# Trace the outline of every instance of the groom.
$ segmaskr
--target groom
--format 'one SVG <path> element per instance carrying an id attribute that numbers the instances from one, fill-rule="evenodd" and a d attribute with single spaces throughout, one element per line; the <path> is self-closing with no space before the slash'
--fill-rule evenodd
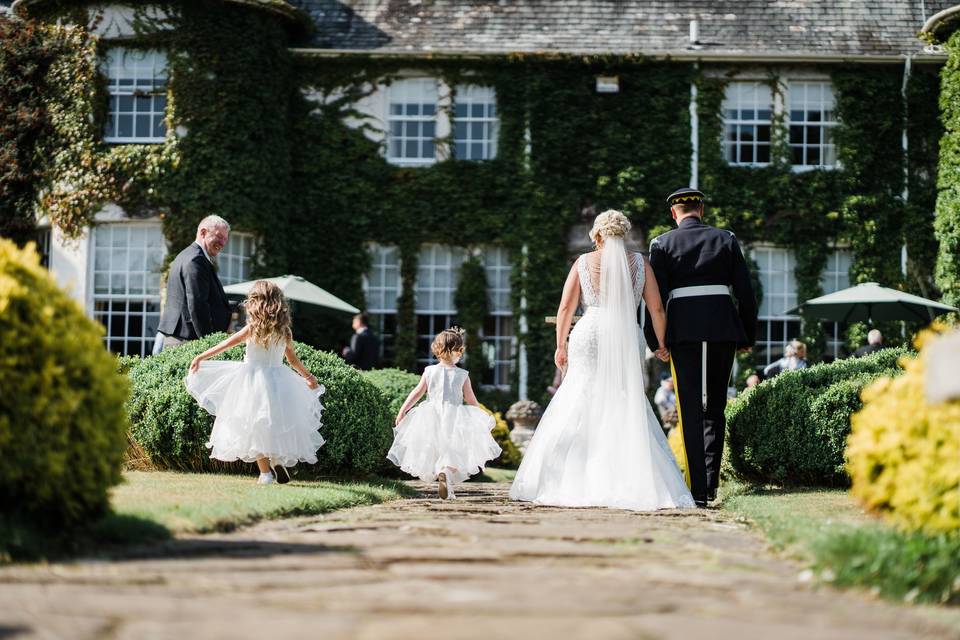
<path id="1" fill-rule="evenodd" d="M 671 355 L 671 366 L 678 405 L 678 419 L 686 456 L 687 481 L 697 505 L 702 507 L 716 498 L 724 440 L 727 387 L 737 349 L 749 350 L 755 342 L 758 309 L 748 269 L 741 249 L 733 233 L 703 223 L 704 194 L 697 189 L 683 188 L 673 193 L 666 199 L 678 228 L 651 240 L 649 261 L 667 308 L 666 345 Z M 648 315 L 644 327 L 648 346 L 654 351 L 659 347 Z"/>

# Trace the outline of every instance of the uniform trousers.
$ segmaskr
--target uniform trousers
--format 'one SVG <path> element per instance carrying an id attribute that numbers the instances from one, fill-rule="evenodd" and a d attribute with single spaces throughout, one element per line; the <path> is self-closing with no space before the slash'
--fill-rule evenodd
<path id="1" fill-rule="evenodd" d="M 699 502 L 706 502 L 708 491 L 715 491 L 718 487 L 725 432 L 725 418 L 724 413 L 727 397 L 727 391 L 737 346 L 731 342 L 697 342 L 677 344 L 670 348 L 672 369 L 681 431 L 687 460 L 688 480 L 693 498 Z M 706 409 L 703 404 L 703 383 L 706 379 Z M 706 348 L 706 376 L 703 375 L 704 349 Z"/>

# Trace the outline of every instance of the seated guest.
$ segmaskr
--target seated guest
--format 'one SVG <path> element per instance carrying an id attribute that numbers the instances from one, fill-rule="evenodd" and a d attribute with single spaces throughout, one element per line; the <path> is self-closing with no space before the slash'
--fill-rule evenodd
<path id="1" fill-rule="evenodd" d="M 806 345 L 798 340 L 793 340 L 790 344 L 786 345 L 784 352 L 784 357 L 769 365 L 763 371 L 765 380 L 773 377 L 784 371 L 807 368 L 806 353 Z"/>
<path id="2" fill-rule="evenodd" d="M 654 402 L 658 409 L 662 421 L 665 415 L 676 408 L 676 396 L 673 379 L 669 374 L 664 374 L 661 378 L 660 385 L 655 394 L 654 398 Z"/>
<path id="3" fill-rule="evenodd" d="M 869 331 L 867 338 L 868 344 L 856 350 L 853 357 L 862 357 L 874 353 L 883 349 L 883 337 L 880 331 L 876 329 Z"/>

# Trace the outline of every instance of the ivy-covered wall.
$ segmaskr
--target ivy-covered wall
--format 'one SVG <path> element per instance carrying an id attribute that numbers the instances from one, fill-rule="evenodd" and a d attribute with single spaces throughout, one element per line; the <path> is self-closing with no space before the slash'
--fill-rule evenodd
<path id="1" fill-rule="evenodd" d="M 939 104 L 945 131 L 940 147 L 939 193 L 936 205 L 936 236 L 939 242 L 939 252 L 936 267 L 936 281 L 944 296 L 944 302 L 956 306 L 960 305 L 960 29 L 951 34 L 946 44 L 948 60 L 943 72 L 942 84 Z"/>
<path id="2" fill-rule="evenodd" d="M 299 29 L 290 19 L 248 5 L 207 1 L 163 4 L 167 15 L 162 25 L 140 15 L 133 45 L 167 50 L 170 68 L 167 142 L 159 145 L 107 145 L 101 140 L 106 94 L 96 61 L 108 44 L 73 29 L 74 54 L 62 56 L 49 76 L 56 89 L 47 99 L 55 130 L 46 149 L 56 160 L 44 176 L 38 209 L 67 231 L 80 232 L 105 202 L 117 202 L 133 217 L 159 211 L 172 253 L 190 241 L 199 218 L 214 212 L 261 238 L 262 273 L 297 272 L 349 301 L 363 301 L 362 278 L 370 263 L 364 245 L 371 240 L 400 247 L 403 290 L 398 303 L 397 365 L 414 366 L 416 331 L 413 292 L 420 246 L 428 242 L 470 247 L 497 244 L 508 248 L 514 264 L 513 303 L 516 315 L 524 303 L 530 332 L 521 338 L 527 347 L 531 396 L 537 398 L 553 377 L 554 331 L 542 318 L 554 313 L 569 264 L 568 237 L 573 225 L 608 206 L 626 210 L 646 239 L 671 223 L 662 197 L 688 181 L 691 154 L 689 100 L 691 82 L 698 86 L 700 185 L 708 195 L 708 222 L 734 230 L 745 244 L 764 240 L 795 251 L 800 299 L 817 296 L 830 242 L 851 245 L 856 255 L 851 281 L 878 280 L 932 294 L 932 232 L 937 128 L 935 69 L 915 69 L 908 90 L 910 153 L 903 157 L 900 138 L 904 119 L 901 67 L 870 65 L 829 68 L 837 94 L 839 169 L 796 172 L 789 167 L 785 123 L 775 122 L 774 161 L 767 168 L 728 167 L 721 154 L 723 88 L 731 79 L 722 69 L 628 57 L 517 56 L 487 59 L 387 59 L 364 56 L 329 58 L 290 54 Z M 455 86 L 462 80 L 496 89 L 500 134 L 497 158 L 482 162 L 450 160 L 419 168 L 396 167 L 385 162 L 378 144 L 344 122 L 366 91 L 412 68 Z M 333 347 L 349 332 L 348 319 L 302 308 L 296 321 L 298 337 L 321 347 Z M 598 94 L 595 75 L 618 75 L 620 93 Z M 905 281 L 900 272 L 900 250 L 907 242 L 911 272 Z M 816 323 L 806 323 L 806 338 L 815 345 L 824 343 Z M 775 91 L 783 92 L 779 69 L 767 70 Z M 909 205 L 900 198 L 908 175 Z M 474 309 L 461 322 L 477 324 Z M 471 282 L 462 283 L 463 295 L 471 295 Z"/>

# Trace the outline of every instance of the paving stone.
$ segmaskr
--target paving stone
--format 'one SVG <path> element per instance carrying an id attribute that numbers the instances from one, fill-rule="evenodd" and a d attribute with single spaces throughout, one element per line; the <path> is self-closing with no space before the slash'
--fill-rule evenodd
<path id="1" fill-rule="evenodd" d="M 0 638 L 219 639 L 262 637 L 393 640 L 437 637 L 461 640 L 502 638 L 687 639 L 692 637 L 869 639 L 960 638 L 960 633 L 916 609 L 874 600 L 861 593 L 813 587 L 797 579 L 801 567 L 771 554 L 760 536 L 717 510 L 634 513 L 616 510 L 537 507 L 508 501 L 504 484 L 468 484 L 459 489 L 457 501 L 435 500 L 432 486 L 410 483 L 422 491 L 421 497 L 313 517 L 267 522 L 232 533 L 184 537 L 162 545 L 126 550 L 113 556 L 40 566 L 12 566 L 0 570 Z"/>

